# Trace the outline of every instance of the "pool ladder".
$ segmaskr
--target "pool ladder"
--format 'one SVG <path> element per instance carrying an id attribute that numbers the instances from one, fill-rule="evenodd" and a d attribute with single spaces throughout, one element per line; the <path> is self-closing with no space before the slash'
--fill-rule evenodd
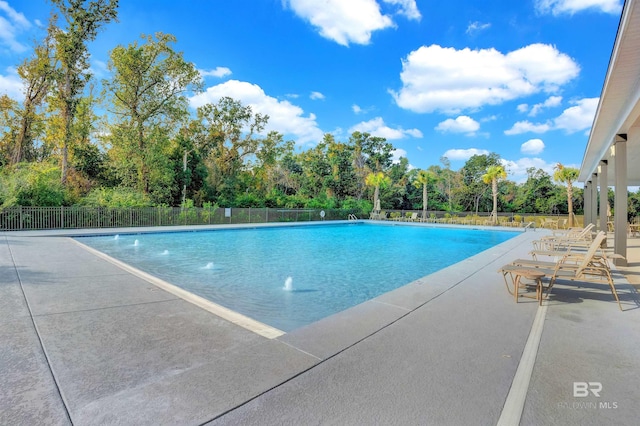
<path id="1" fill-rule="evenodd" d="M 354 221 L 359 220 L 358 217 L 354 214 L 349 214 L 348 216 L 348 220 L 350 221 Z"/>

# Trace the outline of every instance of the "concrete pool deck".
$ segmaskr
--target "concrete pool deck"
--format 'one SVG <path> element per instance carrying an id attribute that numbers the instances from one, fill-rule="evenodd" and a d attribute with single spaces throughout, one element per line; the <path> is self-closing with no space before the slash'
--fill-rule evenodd
<path id="1" fill-rule="evenodd" d="M 76 231 L 54 232 L 0 232 L 0 389 L 0 424 L 139 424 L 452 424 L 581 424 L 637 424 L 640 412 L 640 298 L 631 282 L 640 275 L 640 251 L 629 250 L 629 267 L 616 273 L 616 284 L 624 309 L 621 313 L 606 285 L 557 285 L 541 309 L 533 299 L 515 304 L 496 269 L 516 258 L 527 256 L 533 241 L 546 231 L 529 231 L 480 254 L 341 313 L 270 340 L 216 316 L 87 251 L 64 235 L 81 233 Z M 601 396 L 574 397 L 574 382 L 584 382 Z M 128 230 L 100 230 L 101 235 Z"/>

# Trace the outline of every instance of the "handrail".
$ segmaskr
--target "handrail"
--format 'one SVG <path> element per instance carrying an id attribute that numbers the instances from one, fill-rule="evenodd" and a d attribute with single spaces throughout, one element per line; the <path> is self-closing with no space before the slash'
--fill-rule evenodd
<path id="1" fill-rule="evenodd" d="M 351 221 L 359 220 L 357 216 L 354 214 L 349 214 L 348 216 L 348 220 Z"/>

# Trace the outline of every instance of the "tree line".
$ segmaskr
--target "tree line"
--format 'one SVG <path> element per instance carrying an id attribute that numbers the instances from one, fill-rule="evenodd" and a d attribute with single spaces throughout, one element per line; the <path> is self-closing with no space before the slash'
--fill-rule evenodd
<path id="1" fill-rule="evenodd" d="M 357 209 L 366 213 L 374 209 L 392 209 L 461 212 L 501 212 L 565 214 L 572 210 L 582 213 L 582 189 L 572 187 L 578 171 L 558 164 L 553 177 L 541 169 L 528 169 L 526 182 L 519 184 L 509 180 L 497 153 L 473 156 L 458 170 L 452 170 L 447 157 L 424 170 L 412 168 L 407 157 L 393 162 L 394 147 L 387 139 L 355 131 L 345 141 L 328 134 L 316 145 L 303 151 L 277 131 L 263 132 L 270 117 L 254 112 L 251 107 L 227 97 L 191 110 L 187 98 L 203 89 L 203 81 L 197 69 L 175 47 L 177 39 L 169 34 L 144 35 L 125 46 L 117 45 L 109 53 L 108 77 L 99 81 L 90 73 L 88 44 L 117 17 L 118 0 L 52 0 L 54 7 L 44 39 L 37 42 L 31 55 L 16 67 L 25 89 L 22 102 L 0 95 L 0 205 L 56 206 L 61 205 L 119 206 L 181 205 L 238 207 L 331 208 Z"/>

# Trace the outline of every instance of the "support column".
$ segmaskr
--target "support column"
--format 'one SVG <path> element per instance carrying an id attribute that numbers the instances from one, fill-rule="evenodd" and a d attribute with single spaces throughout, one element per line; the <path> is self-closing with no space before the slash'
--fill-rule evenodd
<path id="1" fill-rule="evenodd" d="M 627 214 L 628 210 L 627 177 L 627 134 L 620 134 L 615 136 L 615 142 L 612 153 L 614 158 L 615 176 L 614 224 L 614 253 L 624 256 L 624 259 L 614 259 L 614 263 L 619 266 L 627 266 L 626 258 L 627 254 Z"/>
<path id="2" fill-rule="evenodd" d="M 599 174 L 600 197 L 599 216 L 599 229 L 608 232 L 608 227 L 607 223 L 608 219 L 607 213 L 608 201 L 608 174 L 607 176 L 608 168 L 608 164 L 606 160 L 601 160 L 599 168 L 598 166 L 599 171 L 598 176 Z"/>
<path id="3" fill-rule="evenodd" d="M 590 180 L 585 183 L 583 194 L 584 194 L 583 216 L 584 214 L 583 225 L 586 226 L 591 222 L 591 186 L 592 184 Z"/>
<path id="4" fill-rule="evenodd" d="M 593 223 L 596 227 L 593 229 L 597 229 L 597 214 L 598 198 L 598 188 L 597 184 L 598 180 L 598 176 L 596 172 L 592 176 L 591 194 L 591 198 L 590 215 L 591 219 L 590 223 Z"/>

